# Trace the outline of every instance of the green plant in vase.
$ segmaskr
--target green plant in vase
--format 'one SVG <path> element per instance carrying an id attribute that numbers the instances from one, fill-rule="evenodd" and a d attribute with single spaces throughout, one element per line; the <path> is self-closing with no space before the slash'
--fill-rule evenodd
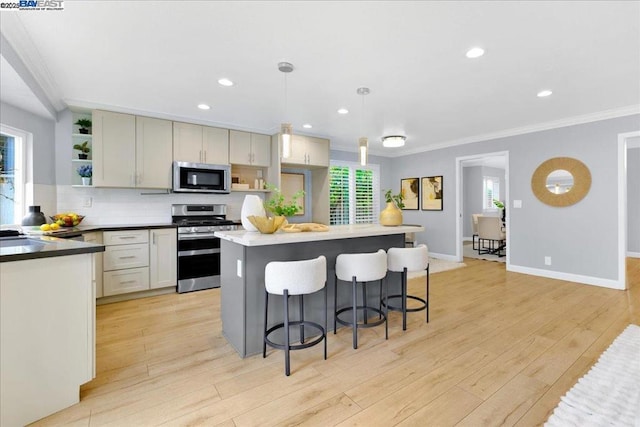
<path id="1" fill-rule="evenodd" d="M 81 159 L 86 159 L 88 158 L 88 154 L 91 150 L 89 146 L 88 145 L 88 141 L 85 141 L 81 144 L 75 144 L 72 148 L 81 151 L 78 155 L 80 160 Z"/>
<path id="2" fill-rule="evenodd" d="M 289 217 L 294 215 L 303 209 L 298 203 L 298 199 L 304 196 L 305 192 L 301 190 L 297 192 L 293 195 L 288 203 L 285 202 L 285 197 L 279 189 L 270 184 L 266 184 L 266 188 L 272 192 L 272 196 L 264 204 L 266 210 L 273 213 L 275 215 Z"/>
<path id="3" fill-rule="evenodd" d="M 390 189 L 385 191 L 385 199 L 387 203 L 393 203 L 395 204 L 397 208 L 401 209 L 405 207 L 403 200 L 404 198 L 401 192 L 397 194 L 392 194 L 392 192 Z"/>
<path id="4" fill-rule="evenodd" d="M 83 134 L 87 134 L 91 133 L 89 131 L 92 126 L 92 121 L 89 119 L 78 119 L 75 123 L 75 125 L 79 126 L 79 133 Z"/>

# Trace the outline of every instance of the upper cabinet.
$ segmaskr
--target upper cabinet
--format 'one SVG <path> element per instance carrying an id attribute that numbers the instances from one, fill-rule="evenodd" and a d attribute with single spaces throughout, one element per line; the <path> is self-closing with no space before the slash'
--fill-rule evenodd
<path id="1" fill-rule="evenodd" d="M 173 160 L 194 163 L 225 164 L 229 164 L 229 130 L 224 129 L 178 122 L 173 122 Z"/>
<path id="2" fill-rule="evenodd" d="M 313 137 L 293 134 L 291 145 L 291 157 L 282 159 L 282 165 L 288 165 L 318 167 L 328 167 L 330 157 L 329 140 Z"/>
<path id="3" fill-rule="evenodd" d="M 172 123 L 169 121 L 120 113 L 95 110 L 93 114 L 93 148 L 94 154 L 93 169 L 93 185 L 99 187 L 150 188 L 166 189 L 171 187 L 172 133 Z"/>
<path id="4" fill-rule="evenodd" d="M 269 167 L 271 162 L 270 137 L 266 135 L 252 133 L 240 131 L 230 130 L 229 139 L 229 159 L 231 164 L 265 167 Z"/>

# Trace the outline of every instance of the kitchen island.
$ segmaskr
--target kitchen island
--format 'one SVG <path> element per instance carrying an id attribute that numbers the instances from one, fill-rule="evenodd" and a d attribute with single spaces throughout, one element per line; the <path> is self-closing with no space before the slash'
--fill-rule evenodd
<path id="1" fill-rule="evenodd" d="M 289 233 L 281 231 L 271 235 L 244 231 L 221 231 L 214 234 L 221 239 L 221 314 L 223 333 L 242 358 L 262 352 L 264 300 L 264 271 L 266 264 L 272 261 L 291 261 L 309 259 L 324 255 L 327 259 L 328 305 L 327 309 L 328 327 L 332 330 L 334 306 L 335 260 L 340 253 L 372 252 L 393 247 L 405 247 L 405 234 L 425 231 L 423 226 L 403 225 L 392 228 L 374 224 L 331 226 L 327 232 L 311 232 Z M 322 292 L 305 298 L 305 319 L 324 324 L 323 298 Z M 338 291 L 338 306 L 345 306 L 351 299 L 351 286 L 339 286 Z M 269 319 L 280 319 L 282 315 L 281 303 L 270 304 Z M 378 290 L 368 293 L 368 301 L 373 305 L 378 306 Z M 297 297 L 291 300 L 292 312 L 297 313 Z M 398 287 L 399 279 L 393 276 L 390 285 Z"/>
<path id="2" fill-rule="evenodd" d="M 95 294 L 92 263 L 94 253 L 103 251 L 105 246 L 50 237 L 30 238 L 20 237 L 0 240 L 0 404 L 1 412 L 0 425 L 12 426 L 25 425 L 79 402 L 80 385 L 95 378 Z"/>

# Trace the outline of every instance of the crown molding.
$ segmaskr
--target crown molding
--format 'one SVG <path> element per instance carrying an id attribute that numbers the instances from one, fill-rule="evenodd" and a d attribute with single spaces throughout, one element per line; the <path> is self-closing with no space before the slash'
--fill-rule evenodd
<path id="1" fill-rule="evenodd" d="M 547 122 L 485 134 L 453 140 L 408 149 L 396 150 L 393 154 L 385 150 L 373 149 L 370 146 L 369 154 L 384 157 L 395 158 L 462 145 L 531 133 L 570 126 L 632 115 L 636 114 L 640 114 L 640 105 L 633 105 L 625 107 L 614 109 Z M 357 152 L 357 147 L 342 145 L 335 145 L 332 149 L 351 152 Z"/>
<path id="2" fill-rule="evenodd" d="M 2 13 L 2 54 L 43 104 L 56 117 L 58 112 L 64 110 L 67 106 L 63 101 L 56 82 L 46 65 L 37 47 L 26 30 L 17 13 Z"/>

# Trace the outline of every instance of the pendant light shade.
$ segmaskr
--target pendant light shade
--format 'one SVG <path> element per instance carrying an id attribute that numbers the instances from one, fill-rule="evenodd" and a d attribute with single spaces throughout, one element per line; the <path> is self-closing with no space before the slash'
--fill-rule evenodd
<path id="1" fill-rule="evenodd" d="M 406 136 L 394 135 L 390 135 L 392 136 L 387 136 L 383 137 L 383 145 L 384 147 L 393 148 L 401 147 L 405 145 Z"/>
<path id="2" fill-rule="evenodd" d="M 367 137 L 360 137 L 358 141 L 358 149 L 359 153 L 360 165 L 365 166 L 368 162 L 368 141 Z M 364 102 L 365 96 L 370 93 L 370 89 L 366 87 L 361 87 L 357 89 L 357 94 L 362 96 L 362 105 L 361 122 L 360 129 L 362 135 L 364 132 Z"/>
<path id="3" fill-rule="evenodd" d="M 291 151 L 292 127 L 291 123 L 281 123 L 282 158 L 289 158 L 291 155 Z M 278 68 L 284 75 L 284 117 L 287 118 L 287 74 L 293 71 L 294 67 L 291 63 L 285 62 L 278 63 Z"/>
<path id="4" fill-rule="evenodd" d="M 359 151 L 360 165 L 364 166 L 367 165 L 368 155 L 368 141 L 367 137 L 361 137 L 358 142 L 359 146 Z"/>

